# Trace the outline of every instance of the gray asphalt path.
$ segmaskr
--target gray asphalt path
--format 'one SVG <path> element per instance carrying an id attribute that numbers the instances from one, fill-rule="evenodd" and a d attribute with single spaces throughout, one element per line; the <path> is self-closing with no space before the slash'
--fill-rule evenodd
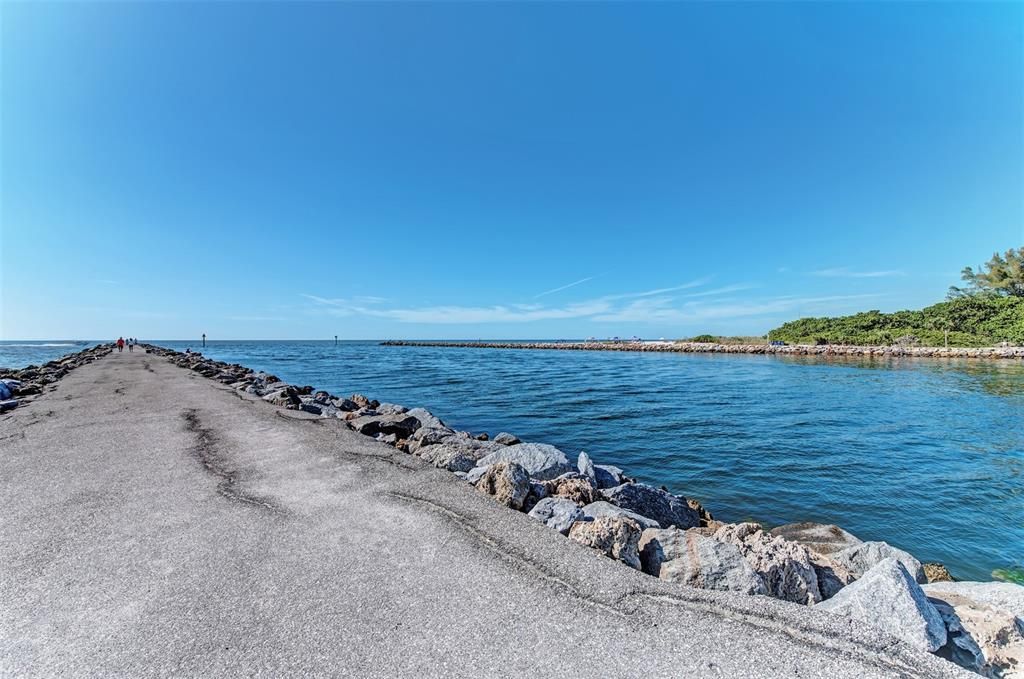
<path id="1" fill-rule="evenodd" d="M 770 599 L 699 591 L 659 582 L 605 558 L 478 494 L 455 477 L 343 428 L 339 422 L 307 419 L 249 399 L 156 357 L 139 352 L 116 354 L 75 371 L 32 404 L 0 417 L 0 674 L 7 676 L 487 676 L 628 677 L 759 676 L 842 677 L 959 675 L 953 666 L 887 638 L 855 629 L 843 619 Z"/>

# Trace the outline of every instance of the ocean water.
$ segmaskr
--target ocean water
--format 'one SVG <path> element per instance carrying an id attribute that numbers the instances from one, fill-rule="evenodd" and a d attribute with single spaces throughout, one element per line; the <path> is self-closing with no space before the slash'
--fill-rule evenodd
<path id="1" fill-rule="evenodd" d="M 382 401 L 426 407 L 453 427 L 492 434 L 508 430 L 524 439 L 554 444 L 572 456 L 585 449 L 597 462 L 615 464 L 642 480 L 700 500 L 719 520 L 756 520 L 771 526 L 804 520 L 838 524 L 865 540 L 886 540 L 925 561 L 943 561 L 957 578 L 990 580 L 992 571 L 1024 565 L 1024 363 L 1003 362 L 641 353 L 385 347 L 372 342 L 208 342 L 206 356 L 272 372 L 288 382 L 313 385 L 343 396 L 357 391 Z M 179 349 L 201 350 L 198 343 L 154 342 Z M 10 345 L 0 345 L 0 365 L 14 363 L 6 357 Z"/>

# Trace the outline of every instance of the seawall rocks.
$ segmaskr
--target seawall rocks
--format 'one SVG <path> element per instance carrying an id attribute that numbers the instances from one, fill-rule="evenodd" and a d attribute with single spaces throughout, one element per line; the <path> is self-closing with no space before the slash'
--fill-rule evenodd
<path id="1" fill-rule="evenodd" d="M 383 341 L 380 345 L 387 346 L 511 349 L 598 351 L 655 352 L 670 353 L 707 353 L 812 356 L 889 357 L 969 359 L 1024 359 L 1024 347 L 986 347 L 982 348 L 822 345 L 790 345 L 776 346 L 765 344 L 728 344 L 660 341 L 633 342 L 451 342 L 399 341 Z"/>

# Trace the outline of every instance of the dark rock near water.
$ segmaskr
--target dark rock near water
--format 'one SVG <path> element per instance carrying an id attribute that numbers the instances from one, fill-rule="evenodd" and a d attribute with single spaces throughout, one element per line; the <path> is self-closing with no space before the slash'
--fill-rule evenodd
<path id="1" fill-rule="evenodd" d="M 507 446 L 521 443 L 519 438 L 506 432 L 501 432 L 494 437 L 494 442 Z"/>
<path id="2" fill-rule="evenodd" d="M 602 495 L 610 502 L 620 507 L 655 520 L 663 527 L 675 526 L 684 529 L 700 525 L 700 515 L 687 504 L 686 500 L 661 489 L 654 488 L 645 484 L 626 483 L 602 491 Z"/>
<path id="3" fill-rule="evenodd" d="M 420 428 L 420 422 L 415 417 L 405 414 L 380 414 L 376 415 L 366 415 L 350 420 L 349 425 L 354 429 L 365 435 L 374 436 L 381 433 L 386 434 L 393 434 L 402 438 L 407 438 Z"/>

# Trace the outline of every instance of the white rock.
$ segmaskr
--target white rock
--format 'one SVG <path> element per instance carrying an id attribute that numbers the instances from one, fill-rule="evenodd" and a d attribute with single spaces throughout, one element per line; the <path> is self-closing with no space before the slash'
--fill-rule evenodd
<path id="1" fill-rule="evenodd" d="M 942 647 L 947 641 L 947 630 L 939 613 L 929 601 L 924 592 L 900 561 L 892 557 L 879 562 L 856 581 L 844 588 L 829 600 L 819 603 L 816 607 L 836 614 L 848 616 L 854 620 L 884 631 L 903 640 L 915 648 L 933 652 Z"/>

